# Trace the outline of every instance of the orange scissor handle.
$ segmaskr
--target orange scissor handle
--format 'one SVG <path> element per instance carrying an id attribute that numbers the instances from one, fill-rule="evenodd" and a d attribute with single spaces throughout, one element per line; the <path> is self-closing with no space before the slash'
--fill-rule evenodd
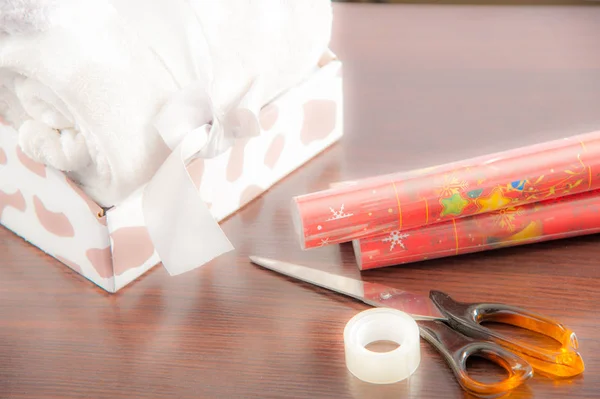
<path id="1" fill-rule="evenodd" d="M 577 352 L 578 342 L 575 333 L 560 323 L 545 316 L 519 307 L 502 304 L 484 303 L 464 303 L 455 301 L 447 294 L 437 291 L 430 291 L 430 297 L 448 319 L 448 323 L 457 330 L 473 338 L 492 341 L 514 352 L 530 363 L 537 372 L 553 377 L 571 377 L 582 373 L 585 368 L 581 355 Z M 508 324 L 527 329 L 547 336 L 554 339 L 562 346 L 558 349 L 548 349 L 536 346 L 520 340 L 509 338 L 480 324 L 485 321 L 489 321 Z"/>
<path id="2" fill-rule="evenodd" d="M 435 347 L 444 357 L 457 379 L 462 388 L 467 392 L 476 396 L 487 398 L 500 396 L 517 387 L 533 376 L 533 370 L 531 365 L 521 358 L 499 345 L 489 341 L 477 341 L 454 330 L 442 321 L 435 320 L 429 321 L 418 321 L 421 336 Z M 477 381 L 469 376 L 466 365 L 468 358 L 474 355 L 485 358 L 504 368 L 508 373 L 508 377 L 500 382 L 488 383 Z"/>

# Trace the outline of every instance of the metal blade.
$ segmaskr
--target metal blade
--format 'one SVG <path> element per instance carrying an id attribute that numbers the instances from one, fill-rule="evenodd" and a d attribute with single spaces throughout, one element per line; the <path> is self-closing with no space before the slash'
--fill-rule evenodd
<path id="1" fill-rule="evenodd" d="M 362 281 L 342 276 L 336 275 L 316 269 L 290 263 L 254 256 L 249 256 L 250 260 L 254 263 L 265 268 L 272 270 L 284 275 L 343 294 L 362 301 L 364 298 L 364 285 Z"/>
<path id="2" fill-rule="evenodd" d="M 417 320 L 445 319 L 432 301 L 427 297 L 375 283 L 366 282 L 342 276 L 296 264 L 255 256 L 249 256 L 252 262 L 262 267 L 279 273 L 353 298 L 375 307 L 388 307 L 398 309 L 407 313 Z"/>

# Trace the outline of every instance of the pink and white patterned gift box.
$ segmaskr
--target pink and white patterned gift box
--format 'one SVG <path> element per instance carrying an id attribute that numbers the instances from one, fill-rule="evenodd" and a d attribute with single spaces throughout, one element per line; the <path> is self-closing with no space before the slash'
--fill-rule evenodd
<path id="1" fill-rule="evenodd" d="M 141 197 L 138 191 L 118 206 L 105 210 L 91 200 L 61 172 L 32 161 L 18 148 L 17 131 L 0 123 L 0 224 L 80 274 L 108 292 L 116 292 L 161 262 L 144 223 Z M 343 130 L 342 62 L 328 58 L 312 76 L 262 108 L 260 115 L 261 131 L 259 136 L 240 140 L 229 150 L 215 158 L 194 160 L 188 167 L 202 200 L 208 205 L 215 220 L 220 221 L 234 213 L 279 181 L 341 138 Z"/>

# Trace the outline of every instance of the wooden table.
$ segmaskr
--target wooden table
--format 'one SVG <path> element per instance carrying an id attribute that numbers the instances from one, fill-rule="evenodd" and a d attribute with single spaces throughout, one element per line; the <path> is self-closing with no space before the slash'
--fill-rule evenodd
<path id="1" fill-rule="evenodd" d="M 0 231 L 0 398 L 328 398 L 465 398 L 447 366 L 429 344 L 422 342 L 422 363 L 409 382 L 379 386 L 362 383 L 348 373 L 344 360 L 342 332 L 347 321 L 367 305 L 268 272 L 248 263 L 247 255 L 255 254 L 305 263 L 313 267 L 360 278 L 351 249 L 346 245 L 300 251 L 288 215 L 290 196 L 325 188 L 330 182 L 436 164 L 482 153 L 600 128 L 600 7 L 500 7 L 336 4 L 333 48 L 345 62 L 346 136 L 343 141 L 306 165 L 222 225 L 237 249 L 198 270 L 172 278 L 159 266 L 115 296 L 107 294 L 4 229 Z M 523 305 L 561 320 L 577 332 L 587 369 L 584 375 L 567 381 L 553 381 L 537 375 L 509 397 L 569 398 L 600 397 L 600 324 L 596 307 L 600 300 L 600 238 L 592 236 L 387 268 L 363 273 L 361 278 L 426 293 L 431 289 L 443 290 L 464 301 L 495 301 Z M 482 370 L 483 364 L 474 363 L 474 371 Z"/>

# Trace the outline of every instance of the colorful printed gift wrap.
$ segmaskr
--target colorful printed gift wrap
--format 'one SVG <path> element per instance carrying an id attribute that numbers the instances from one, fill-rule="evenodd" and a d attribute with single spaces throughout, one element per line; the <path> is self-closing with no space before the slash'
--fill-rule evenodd
<path id="1" fill-rule="evenodd" d="M 402 231 L 397 230 L 352 241 L 359 269 L 364 270 L 476 252 L 597 233 L 600 232 L 600 189 L 525 205 L 513 206 L 484 214 L 448 221 L 420 228 Z"/>
<path id="2" fill-rule="evenodd" d="M 144 221 L 140 191 L 136 192 L 124 202 L 110 209 L 103 209 L 91 200 L 74 184 L 61 173 L 53 169 L 34 162 L 21 152 L 17 140 L 17 132 L 7 126 L 0 125 L 0 224 L 107 291 L 116 292 L 160 262 Z M 234 213 L 290 173 L 334 143 L 342 136 L 343 128 L 342 77 L 341 62 L 336 59 L 329 59 L 310 78 L 262 108 L 260 115 L 261 131 L 259 136 L 239 140 L 228 150 L 217 157 L 206 159 L 198 158 L 188 165 L 187 169 L 198 190 L 200 200 L 207 204 L 215 220 L 220 221 Z"/>
<path id="3" fill-rule="evenodd" d="M 417 171 L 379 176 L 352 182 L 342 182 L 327 190 L 295 197 L 293 201 L 292 212 L 302 248 L 306 249 L 349 241 L 363 237 L 394 231 L 403 231 L 447 221 L 578 193 L 582 193 L 600 188 L 600 131 L 525 147 Z"/>

